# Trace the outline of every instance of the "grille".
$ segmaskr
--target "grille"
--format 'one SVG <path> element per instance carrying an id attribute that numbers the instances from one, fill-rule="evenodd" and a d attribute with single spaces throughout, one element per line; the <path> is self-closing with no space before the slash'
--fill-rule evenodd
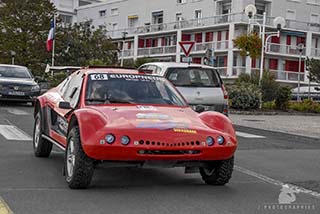
<path id="1" fill-rule="evenodd" d="M 141 145 L 147 145 L 169 147 L 169 146 L 171 147 L 175 147 L 192 146 L 199 146 L 201 145 L 200 141 L 191 141 L 175 143 L 169 143 L 156 141 L 146 140 L 140 140 L 139 143 Z"/>
<path id="2" fill-rule="evenodd" d="M 29 91 L 31 90 L 31 86 L 25 86 L 19 85 L 21 86 L 15 85 L 6 85 L 2 86 L 2 89 L 9 90 L 14 90 L 15 88 L 16 87 L 17 87 L 19 91 Z"/>

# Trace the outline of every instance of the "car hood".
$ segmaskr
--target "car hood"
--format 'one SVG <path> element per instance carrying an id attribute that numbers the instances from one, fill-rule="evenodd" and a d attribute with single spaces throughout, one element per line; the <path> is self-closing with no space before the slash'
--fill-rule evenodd
<path id="1" fill-rule="evenodd" d="M 24 85 L 32 86 L 37 84 L 33 79 L 27 78 L 1 78 L 0 76 L 0 84 L 7 85 L 7 84 Z"/>
<path id="2" fill-rule="evenodd" d="M 134 106 L 91 106 L 87 108 L 97 111 L 105 117 L 107 122 L 107 126 L 111 128 L 119 128 L 132 129 L 136 128 L 157 129 L 163 130 L 174 129 L 187 129 L 207 131 L 209 129 L 202 121 L 198 116 L 199 115 L 190 108 L 181 107 L 172 107 L 138 106 L 132 105 Z"/>

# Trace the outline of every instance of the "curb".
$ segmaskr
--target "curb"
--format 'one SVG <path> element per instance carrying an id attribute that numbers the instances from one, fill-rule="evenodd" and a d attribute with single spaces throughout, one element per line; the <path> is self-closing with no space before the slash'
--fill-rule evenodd
<path id="1" fill-rule="evenodd" d="M 315 113 L 299 112 L 294 111 L 290 112 L 278 111 L 245 111 L 233 110 L 229 110 L 229 114 L 240 115 L 271 115 L 269 116 L 276 115 L 280 115 L 297 116 L 319 116 L 320 118 L 320 114 L 319 113 Z"/>

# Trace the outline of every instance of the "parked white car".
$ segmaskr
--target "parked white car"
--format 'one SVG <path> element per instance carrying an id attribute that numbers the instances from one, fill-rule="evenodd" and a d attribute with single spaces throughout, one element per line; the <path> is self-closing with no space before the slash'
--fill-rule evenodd
<path id="1" fill-rule="evenodd" d="M 180 93 L 184 96 L 187 101 L 197 112 L 206 111 L 217 111 L 222 113 L 228 116 L 228 94 L 225 88 L 218 72 L 213 68 L 208 66 L 196 64 L 179 63 L 157 62 L 152 63 L 147 63 L 140 66 L 138 70 L 141 72 L 149 73 L 153 75 L 158 75 L 166 77 L 170 81 L 176 86 Z"/>
<path id="2" fill-rule="evenodd" d="M 310 86 L 310 98 L 315 101 L 320 102 L 320 86 Z M 300 87 L 300 95 L 301 99 L 308 99 L 309 95 L 309 87 L 307 86 L 302 86 L 304 87 Z M 292 94 L 292 100 L 297 100 L 298 92 L 298 87 L 291 90 Z"/>

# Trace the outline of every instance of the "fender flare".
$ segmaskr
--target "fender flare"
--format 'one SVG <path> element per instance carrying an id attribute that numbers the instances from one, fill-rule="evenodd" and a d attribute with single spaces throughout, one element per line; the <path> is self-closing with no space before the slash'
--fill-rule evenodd
<path id="1" fill-rule="evenodd" d="M 204 112 L 200 113 L 198 117 L 210 128 L 218 130 L 222 132 L 227 133 L 233 138 L 236 139 L 236 135 L 235 130 L 233 126 L 232 122 L 228 117 L 221 113 L 217 112 L 209 111 Z"/>
<path id="2" fill-rule="evenodd" d="M 41 124 L 43 124 L 41 128 L 42 128 L 43 133 L 48 136 L 49 136 L 48 116 L 47 113 L 47 107 L 46 103 L 45 98 L 41 97 L 38 97 L 35 102 L 34 113 L 34 118 L 35 118 L 37 113 L 40 112 L 41 118 Z"/>

